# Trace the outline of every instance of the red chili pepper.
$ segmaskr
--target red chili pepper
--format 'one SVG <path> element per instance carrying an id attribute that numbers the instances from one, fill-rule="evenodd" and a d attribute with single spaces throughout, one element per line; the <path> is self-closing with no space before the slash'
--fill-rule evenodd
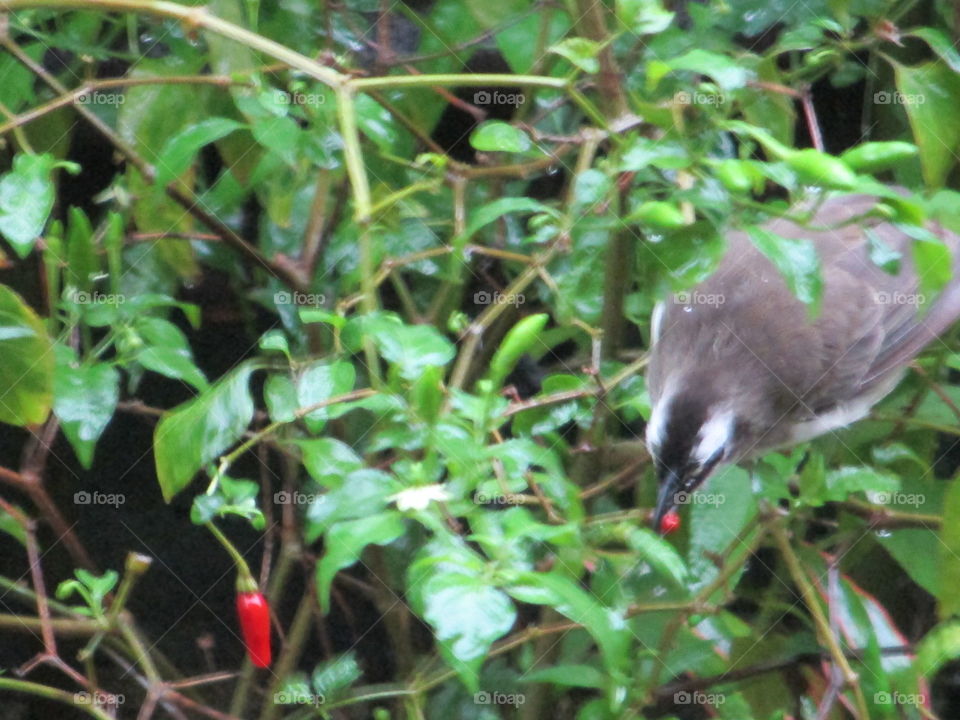
<path id="1" fill-rule="evenodd" d="M 661 520 L 661 525 L 660 529 L 663 534 L 669 534 L 679 529 L 681 524 L 681 519 L 679 514 L 675 511 L 670 511 L 665 514 Z"/>
<path id="2" fill-rule="evenodd" d="M 238 591 L 236 598 L 237 611 L 242 635 L 247 652 L 254 665 L 258 667 L 266 667 L 270 665 L 271 661 L 270 611 L 268 602 L 261 592 L 257 590 L 251 591 Z"/>

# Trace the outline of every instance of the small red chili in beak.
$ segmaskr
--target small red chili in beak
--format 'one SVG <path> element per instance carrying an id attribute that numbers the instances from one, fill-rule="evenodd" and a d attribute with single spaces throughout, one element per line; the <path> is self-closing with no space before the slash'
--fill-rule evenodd
<path id="1" fill-rule="evenodd" d="M 681 522 L 680 515 L 675 511 L 671 510 L 664 515 L 661 521 L 660 531 L 665 535 L 672 533 L 680 528 Z"/>
<path id="2" fill-rule="evenodd" d="M 268 667 L 271 662 L 271 634 L 269 605 L 263 594 L 257 590 L 242 590 L 238 580 L 238 591 L 236 597 L 236 606 L 243 640 L 248 654 L 253 664 L 257 667 Z"/>

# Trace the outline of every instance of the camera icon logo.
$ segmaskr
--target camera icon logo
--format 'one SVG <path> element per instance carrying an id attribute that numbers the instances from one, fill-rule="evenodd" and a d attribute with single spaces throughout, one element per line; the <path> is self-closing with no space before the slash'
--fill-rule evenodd
<path id="1" fill-rule="evenodd" d="M 73 500 L 75 504 L 80 505 L 87 505 L 91 503 L 91 494 L 87 491 L 79 491 L 74 494 Z"/>
<path id="2" fill-rule="evenodd" d="M 488 91 L 482 90 L 474 93 L 473 100 L 473 105 L 489 105 L 491 102 L 491 95 Z"/>

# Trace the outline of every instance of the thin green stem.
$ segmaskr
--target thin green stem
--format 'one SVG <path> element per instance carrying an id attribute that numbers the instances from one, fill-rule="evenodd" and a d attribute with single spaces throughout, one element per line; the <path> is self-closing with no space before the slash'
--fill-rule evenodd
<path id="1" fill-rule="evenodd" d="M 209 521 L 204 524 L 229 554 L 233 560 L 241 577 L 248 577 L 252 579 L 253 576 L 245 559 L 232 543 L 212 521 Z"/>
<path id="2" fill-rule="evenodd" d="M 77 701 L 76 694 L 61 690 L 37 683 L 5 677 L 0 677 L 0 690 L 7 690 L 32 695 L 59 702 L 69 705 L 86 713 L 99 720 L 113 720 L 112 716 L 101 710 L 91 703 L 82 703 Z"/>
<path id="3" fill-rule="evenodd" d="M 798 588 L 815 624 L 821 642 L 825 644 L 833 660 L 839 667 L 846 683 L 853 693 L 858 717 L 862 720 L 867 720 L 870 716 L 867 710 L 866 701 L 859 683 L 857 674 L 852 668 L 836 636 L 832 630 L 828 619 L 821 606 L 817 592 L 805 572 L 789 541 L 783 519 L 779 518 L 770 523 L 772 535 L 787 565 L 789 571 Z"/>
<path id="4" fill-rule="evenodd" d="M 401 75 L 394 76 L 350 79 L 345 83 L 358 91 L 374 89 L 387 89 L 440 86 L 445 87 L 485 87 L 489 86 L 553 88 L 559 90 L 566 90 L 569 86 L 569 80 L 544 76 L 503 74 L 495 73 L 448 73 L 442 74 Z"/>

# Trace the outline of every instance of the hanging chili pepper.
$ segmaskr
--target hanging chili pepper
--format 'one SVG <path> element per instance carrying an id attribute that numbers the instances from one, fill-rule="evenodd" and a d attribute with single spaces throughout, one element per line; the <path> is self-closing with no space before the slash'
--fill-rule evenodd
<path id="1" fill-rule="evenodd" d="M 262 593 L 258 590 L 255 582 L 251 576 L 244 577 L 242 572 L 237 581 L 236 605 L 242 637 L 249 657 L 256 667 L 268 667 L 271 662 L 270 611 L 268 602 Z"/>

